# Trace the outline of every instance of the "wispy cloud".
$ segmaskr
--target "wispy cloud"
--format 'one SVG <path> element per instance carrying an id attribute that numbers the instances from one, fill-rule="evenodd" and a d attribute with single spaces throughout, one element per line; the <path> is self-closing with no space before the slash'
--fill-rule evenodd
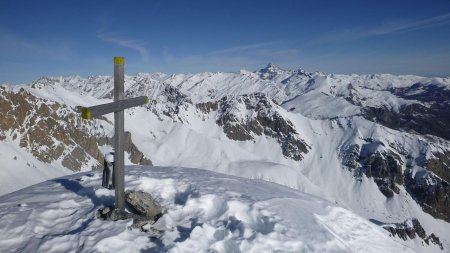
<path id="1" fill-rule="evenodd" d="M 386 35 L 396 33 L 408 32 L 434 27 L 448 25 L 450 24 L 450 12 L 445 14 L 420 20 L 404 20 L 388 21 L 381 24 L 375 27 L 364 27 L 345 29 L 329 32 L 321 36 L 306 43 L 305 45 L 311 45 L 324 43 L 349 41 L 367 38 L 371 37 L 378 36 Z"/>
<path id="2" fill-rule="evenodd" d="M 420 20 L 410 21 L 400 21 L 388 22 L 378 27 L 368 30 L 361 35 L 370 36 L 381 35 L 399 32 L 407 32 L 422 29 L 450 24 L 450 13 L 442 15 Z"/>
<path id="3" fill-rule="evenodd" d="M 143 42 L 139 40 L 128 39 L 113 33 L 107 33 L 99 32 L 98 34 L 97 32 L 97 37 L 102 40 L 108 42 L 113 43 L 126 48 L 129 48 L 138 52 L 145 63 L 149 63 L 149 56 L 147 48 L 145 46 L 144 42 Z"/>
<path id="4" fill-rule="evenodd" d="M 212 55 L 230 54 L 235 53 L 246 52 L 257 49 L 265 48 L 276 45 L 282 43 L 279 41 L 271 41 L 273 42 L 269 42 L 257 43 L 253 44 L 241 45 L 224 49 L 219 50 L 209 53 Z"/>

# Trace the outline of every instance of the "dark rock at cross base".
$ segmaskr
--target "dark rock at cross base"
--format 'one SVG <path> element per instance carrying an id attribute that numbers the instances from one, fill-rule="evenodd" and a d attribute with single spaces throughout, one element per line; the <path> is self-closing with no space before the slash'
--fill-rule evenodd
<path id="1" fill-rule="evenodd" d="M 148 218 L 157 219 L 162 215 L 162 209 L 160 205 L 153 198 L 150 194 L 142 191 L 134 191 L 128 190 L 125 195 L 125 201 L 138 215 L 142 215 Z"/>
<path id="2" fill-rule="evenodd" d="M 103 220 L 105 220 L 109 219 L 110 216 L 113 209 L 109 207 L 103 207 L 99 209 L 98 209 L 96 214 L 96 218 Z"/>
<path id="3" fill-rule="evenodd" d="M 116 209 L 109 207 L 103 207 L 97 210 L 96 216 L 98 219 L 107 220 L 117 221 L 118 220 L 124 220 L 132 218 L 134 218 L 133 214 L 122 210 Z"/>
<path id="4" fill-rule="evenodd" d="M 151 232 L 154 236 L 158 237 L 161 232 L 151 227 L 147 229 L 143 227 L 149 224 L 150 225 L 155 223 L 157 218 L 161 216 L 153 217 L 149 217 L 142 215 L 131 213 L 124 210 L 115 209 L 112 207 L 103 207 L 98 209 L 96 214 L 96 218 L 103 220 L 107 220 L 114 221 L 122 220 L 133 219 L 133 224 L 132 222 L 131 228 L 137 228 L 144 232 Z"/>

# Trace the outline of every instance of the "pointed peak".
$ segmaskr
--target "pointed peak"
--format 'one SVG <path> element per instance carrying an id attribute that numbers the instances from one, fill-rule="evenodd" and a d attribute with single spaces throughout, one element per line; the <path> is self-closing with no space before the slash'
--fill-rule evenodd
<path id="1" fill-rule="evenodd" d="M 283 71 L 284 70 L 280 68 L 276 65 L 272 63 L 268 63 L 268 64 L 265 68 L 261 69 L 261 72 L 268 73 L 274 73 Z"/>

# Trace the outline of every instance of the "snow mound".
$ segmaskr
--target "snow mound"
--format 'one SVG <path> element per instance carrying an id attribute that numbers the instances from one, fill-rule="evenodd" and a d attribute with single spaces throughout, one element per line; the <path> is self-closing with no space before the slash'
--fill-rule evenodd
<path id="1" fill-rule="evenodd" d="M 347 210 L 329 202 L 295 190 L 265 181 L 240 178 L 198 169 L 130 166 L 126 168 L 126 183 L 127 189 L 147 191 L 158 200 L 167 212 L 152 226 L 161 232 L 161 236 L 153 237 L 147 233 L 128 228 L 133 221 L 103 221 L 95 218 L 95 211 L 103 205 L 112 205 L 114 200 L 113 192 L 100 187 L 101 183 L 101 174 L 97 172 L 85 172 L 44 182 L 22 190 L 0 197 L 0 248 L 5 252 L 210 252 L 412 252 L 410 249 L 393 240 L 383 229 Z"/>

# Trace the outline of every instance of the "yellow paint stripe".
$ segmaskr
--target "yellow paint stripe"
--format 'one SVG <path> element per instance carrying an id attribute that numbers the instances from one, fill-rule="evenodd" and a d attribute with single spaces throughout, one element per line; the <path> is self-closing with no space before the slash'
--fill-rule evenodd
<path id="1" fill-rule="evenodd" d="M 124 57 L 114 57 L 114 64 L 121 65 L 125 64 L 124 63 Z"/>
<path id="2" fill-rule="evenodd" d="M 84 119 L 89 119 L 87 120 L 91 119 L 91 112 L 89 108 L 82 108 L 81 111 L 83 120 Z"/>
<path id="3" fill-rule="evenodd" d="M 150 101 L 148 96 L 146 96 L 146 100 L 145 104 L 148 104 L 149 102 Z"/>

